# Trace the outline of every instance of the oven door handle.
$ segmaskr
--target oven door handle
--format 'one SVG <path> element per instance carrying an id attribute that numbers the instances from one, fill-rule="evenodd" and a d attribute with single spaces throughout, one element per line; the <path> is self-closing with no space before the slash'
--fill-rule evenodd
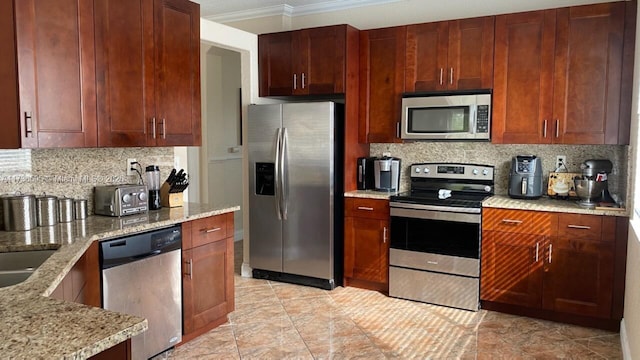
<path id="1" fill-rule="evenodd" d="M 440 211 L 416 209 L 398 208 L 390 208 L 390 217 L 399 217 L 420 219 L 448 221 L 453 222 L 481 224 L 481 215 L 479 214 Z"/>

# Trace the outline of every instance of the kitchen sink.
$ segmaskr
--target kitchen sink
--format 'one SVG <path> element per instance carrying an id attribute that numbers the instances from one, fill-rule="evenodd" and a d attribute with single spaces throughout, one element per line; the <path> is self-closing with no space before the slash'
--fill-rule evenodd
<path id="1" fill-rule="evenodd" d="M 0 288 L 17 284 L 25 280 L 45 261 L 56 251 L 54 250 L 38 250 L 36 251 L 25 251 L 0 253 Z"/>

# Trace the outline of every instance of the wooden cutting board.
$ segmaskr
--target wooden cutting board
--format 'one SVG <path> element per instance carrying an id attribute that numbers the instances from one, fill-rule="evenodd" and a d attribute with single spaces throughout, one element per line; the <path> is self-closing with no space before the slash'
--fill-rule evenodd
<path id="1" fill-rule="evenodd" d="M 581 178 L 583 174 L 579 173 L 557 172 L 550 172 L 549 177 L 547 194 L 551 197 L 557 197 L 558 195 L 554 189 L 555 185 L 560 182 L 566 182 L 569 186 L 569 190 L 568 197 L 576 197 L 575 187 L 574 180 L 576 177 Z"/>

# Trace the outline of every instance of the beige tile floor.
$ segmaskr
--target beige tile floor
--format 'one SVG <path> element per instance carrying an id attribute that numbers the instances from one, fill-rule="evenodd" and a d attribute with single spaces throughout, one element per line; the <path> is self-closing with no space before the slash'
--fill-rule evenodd
<path id="1" fill-rule="evenodd" d="M 348 287 L 340 287 L 331 291 L 262 280 L 243 278 L 236 274 L 236 310 L 229 315 L 229 322 L 178 348 L 168 352 L 162 357 L 170 359 L 557 359 L 622 359 L 619 334 L 604 331 L 486 311 L 472 312 L 391 298 L 377 292 Z"/>

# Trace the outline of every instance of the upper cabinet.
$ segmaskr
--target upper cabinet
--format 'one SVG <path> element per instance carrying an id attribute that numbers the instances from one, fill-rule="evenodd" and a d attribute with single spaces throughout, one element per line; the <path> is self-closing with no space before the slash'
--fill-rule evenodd
<path id="1" fill-rule="evenodd" d="M 17 1 L 3 1 L 1 7 L 0 24 L 2 28 L 3 50 L 0 56 L 0 96 L 2 103 L 3 123 L 7 126 L 0 136 L 0 148 L 75 147 L 87 147 L 96 146 L 95 68 L 93 18 L 93 2 L 73 0 L 55 0 L 47 1 L 21 0 Z"/>
<path id="2" fill-rule="evenodd" d="M 0 7 L 0 40 L 7 46 L 0 56 L 0 103 L 7 125 L 0 137 L 0 148 L 24 148 L 199 145 L 201 141 L 200 112 L 200 28 L 199 5 L 185 0 L 100 0 L 92 1 L 70 0 L 14 0 L 3 1 Z"/>
<path id="3" fill-rule="evenodd" d="M 260 96 L 322 95 L 339 94 L 345 93 L 345 86 L 347 51 L 347 35 L 358 30 L 347 25 L 337 25 L 302 30 L 259 35 L 258 40 L 260 88 Z"/>
<path id="4" fill-rule="evenodd" d="M 201 144 L 200 60 L 199 5 L 185 0 L 95 0 L 97 94 L 98 114 L 98 146 L 173 146 Z"/>
<path id="5" fill-rule="evenodd" d="M 378 143 L 401 142 L 398 129 L 400 124 L 401 100 L 404 87 L 405 74 L 404 70 L 406 26 L 361 31 L 360 36 L 360 122 L 359 141 L 363 143 Z"/>
<path id="6" fill-rule="evenodd" d="M 420 24 L 407 26 L 405 69 L 405 92 L 478 89 L 487 89 L 492 87 L 493 75 L 494 17 L 476 18 Z"/>
<path id="7" fill-rule="evenodd" d="M 540 11 L 496 16 L 494 87 L 493 106 L 493 143 L 621 144 L 628 143 L 628 133 L 620 130 L 628 127 L 624 123 L 630 120 L 620 116 L 622 95 L 623 81 L 631 81 L 622 77 L 624 47 L 633 42 L 633 34 L 625 34 L 625 2 L 617 2 Z"/>

